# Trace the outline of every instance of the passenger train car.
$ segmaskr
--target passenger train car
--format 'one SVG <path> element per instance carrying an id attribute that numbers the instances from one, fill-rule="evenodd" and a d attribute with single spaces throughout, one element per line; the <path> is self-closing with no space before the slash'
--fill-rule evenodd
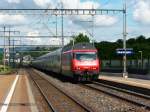
<path id="1" fill-rule="evenodd" d="M 97 52 L 96 48 L 91 44 L 89 43 L 78 43 L 74 45 L 69 45 L 65 46 L 62 48 L 58 49 L 40 57 L 39 57 L 31 62 L 32 66 L 43 70 L 50 71 L 73 78 L 79 81 L 82 80 L 94 80 L 98 78 L 100 69 L 100 60 L 98 59 Z"/>

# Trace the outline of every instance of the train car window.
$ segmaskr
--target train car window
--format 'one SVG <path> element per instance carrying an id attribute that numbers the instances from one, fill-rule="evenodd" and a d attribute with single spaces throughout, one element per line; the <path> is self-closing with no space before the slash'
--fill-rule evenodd
<path id="1" fill-rule="evenodd" d="M 88 53 L 84 52 L 86 53 L 82 52 L 77 52 L 79 53 L 75 53 L 75 57 L 77 60 L 84 61 L 89 61 L 96 60 L 97 56 L 95 52 L 86 52 Z"/>

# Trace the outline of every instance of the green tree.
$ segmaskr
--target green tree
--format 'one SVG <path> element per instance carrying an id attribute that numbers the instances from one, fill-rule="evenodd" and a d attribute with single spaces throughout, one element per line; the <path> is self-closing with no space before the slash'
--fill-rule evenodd
<path id="1" fill-rule="evenodd" d="M 132 38 L 130 39 L 129 40 L 128 38 L 127 43 L 131 45 L 131 44 L 135 44 L 136 40 L 137 39 Z"/>
<path id="2" fill-rule="evenodd" d="M 83 34 L 84 33 L 80 33 L 76 36 L 73 36 L 74 41 L 74 45 L 76 43 L 84 42 L 86 42 L 90 43 L 90 40 L 88 36 Z M 70 44 L 73 44 L 73 40 L 72 41 L 71 39 Z"/>
<path id="3" fill-rule="evenodd" d="M 150 38 L 148 38 L 147 41 L 150 45 Z"/>
<path id="4" fill-rule="evenodd" d="M 116 43 L 121 44 L 123 43 L 123 40 L 122 39 L 118 39 L 116 42 Z"/>
<path id="5" fill-rule="evenodd" d="M 105 59 L 108 60 L 106 59 L 112 60 L 110 59 L 115 59 L 119 56 L 116 55 L 116 49 L 120 47 L 118 47 L 119 45 L 113 42 L 101 41 L 103 42 L 95 43 L 95 46 L 98 50 L 98 54 L 101 59 Z"/>
<path id="6" fill-rule="evenodd" d="M 137 43 L 141 43 L 146 42 L 146 37 L 142 35 L 141 35 L 137 37 L 136 40 Z"/>
<path id="7" fill-rule="evenodd" d="M 0 64 L 2 64 L 3 57 L 3 53 L 0 53 Z"/>
<path id="8" fill-rule="evenodd" d="M 146 37 L 142 35 L 140 36 L 139 36 L 136 38 L 131 38 L 127 40 L 127 48 L 133 48 L 134 54 L 130 56 L 128 56 L 128 59 L 139 59 L 140 55 L 139 51 L 142 51 L 143 53 L 143 58 L 147 58 L 146 59 L 150 58 L 150 38 L 145 39 L 147 38 Z M 100 58 L 103 59 L 109 60 L 114 59 L 121 59 L 122 61 L 122 56 L 117 55 L 116 53 L 116 49 L 119 48 L 123 48 L 123 43 L 122 39 L 118 39 L 116 42 L 110 42 L 104 41 L 97 43 L 95 43 L 95 47 L 97 48 L 99 52 L 98 53 Z"/>

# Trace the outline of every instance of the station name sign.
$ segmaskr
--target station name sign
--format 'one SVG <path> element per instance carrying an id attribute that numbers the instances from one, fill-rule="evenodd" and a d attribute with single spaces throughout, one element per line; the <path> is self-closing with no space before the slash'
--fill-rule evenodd
<path id="1" fill-rule="evenodd" d="M 116 49 L 116 53 L 119 55 L 125 55 L 126 52 L 126 55 L 132 55 L 133 53 L 133 48 L 127 48 L 126 50 L 121 48 L 117 48 L 119 49 Z"/>

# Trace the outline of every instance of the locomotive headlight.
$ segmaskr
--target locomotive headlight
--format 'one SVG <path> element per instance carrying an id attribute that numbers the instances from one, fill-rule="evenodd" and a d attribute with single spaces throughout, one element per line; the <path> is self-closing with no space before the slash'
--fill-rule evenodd
<path id="1" fill-rule="evenodd" d="M 91 69 L 95 70 L 98 68 L 94 67 Z"/>
<path id="2" fill-rule="evenodd" d="M 77 67 L 77 70 L 80 70 L 80 67 Z"/>
<path id="3" fill-rule="evenodd" d="M 76 66 L 75 69 L 76 70 L 80 70 L 80 67 Z"/>
<path id="4" fill-rule="evenodd" d="M 80 70 L 82 69 L 78 66 L 76 66 L 75 68 L 76 70 Z"/>

